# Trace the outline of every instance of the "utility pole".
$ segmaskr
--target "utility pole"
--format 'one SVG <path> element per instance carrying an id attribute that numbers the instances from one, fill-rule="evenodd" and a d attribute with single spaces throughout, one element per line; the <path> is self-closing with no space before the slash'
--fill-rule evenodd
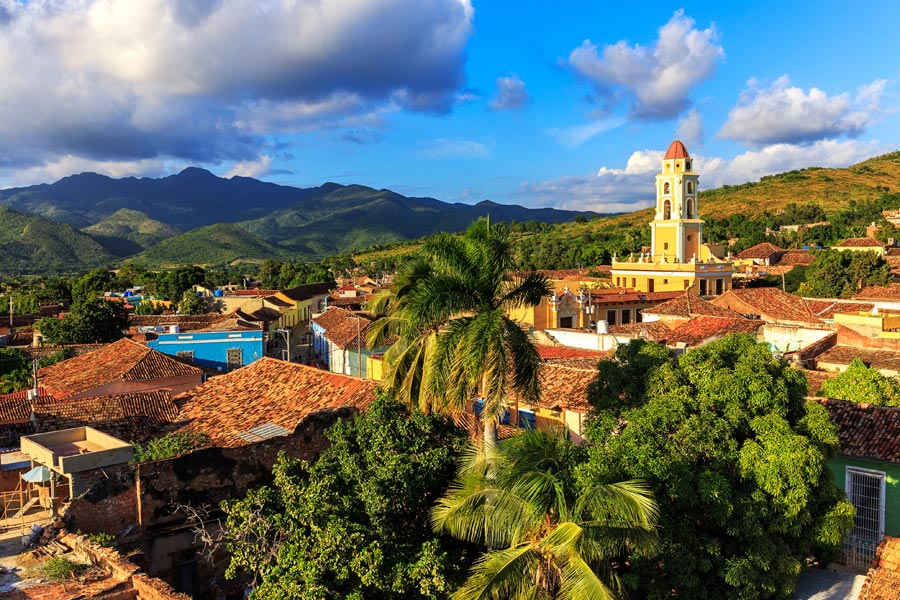
<path id="1" fill-rule="evenodd" d="M 357 329 L 358 363 L 358 371 L 357 376 L 362 377 L 361 365 L 362 347 L 362 342 L 360 338 L 361 329 L 360 322 L 360 318 L 358 314 L 354 316 L 356 316 L 357 324 Z"/>
<path id="2" fill-rule="evenodd" d="M 290 335 L 290 329 L 284 329 L 280 328 L 275 330 L 275 332 L 285 336 L 286 343 L 287 349 L 286 351 L 287 355 L 287 361 L 291 363 L 291 358 Z"/>

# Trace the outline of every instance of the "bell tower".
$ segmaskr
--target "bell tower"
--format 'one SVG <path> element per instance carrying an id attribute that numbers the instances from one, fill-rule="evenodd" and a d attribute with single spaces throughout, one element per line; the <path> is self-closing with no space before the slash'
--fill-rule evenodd
<path id="1" fill-rule="evenodd" d="M 652 257 L 655 262 L 667 262 L 682 263 L 701 258 L 702 234 L 703 221 L 698 217 L 699 211 L 697 200 L 698 175 L 692 171 L 693 161 L 681 141 L 675 139 L 669 147 L 662 161 L 661 171 L 656 177 L 656 210 L 654 219 L 651 223 L 652 241 Z"/>

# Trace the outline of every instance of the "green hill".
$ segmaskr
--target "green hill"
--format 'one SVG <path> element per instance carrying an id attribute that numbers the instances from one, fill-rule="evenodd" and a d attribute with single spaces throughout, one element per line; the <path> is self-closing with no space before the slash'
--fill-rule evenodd
<path id="1" fill-rule="evenodd" d="M 169 267 L 189 264 L 204 265 L 245 262 L 260 262 L 268 258 L 277 259 L 287 258 L 285 250 L 267 242 L 233 224 L 218 224 L 192 230 L 188 232 L 165 240 L 129 260 L 152 267 Z"/>
<path id="2" fill-rule="evenodd" d="M 112 264 L 115 259 L 104 247 L 87 235 L 67 225 L 63 225 L 45 218 L 18 212 L 5 207 L 0 207 L 0 274 L 19 274 L 75 272 L 101 265 Z"/>
<path id="3" fill-rule="evenodd" d="M 163 222 L 152 219 L 144 213 L 139 211 L 123 208 L 110 215 L 101 221 L 81 230 L 117 256 L 128 256 L 142 251 L 156 244 L 165 239 L 179 235 L 179 231 L 174 227 Z"/>

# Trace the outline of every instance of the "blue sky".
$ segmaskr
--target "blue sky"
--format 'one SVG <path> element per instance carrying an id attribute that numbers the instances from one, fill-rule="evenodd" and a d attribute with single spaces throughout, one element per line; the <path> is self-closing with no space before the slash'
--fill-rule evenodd
<path id="1" fill-rule="evenodd" d="M 245 175 L 285 184 L 311 186 L 327 182 L 356 183 L 455 202 L 491 201 L 603 211 L 628 210 L 648 205 L 661 154 L 676 134 L 688 145 L 705 188 L 757 179 L 762 175 L 808 166 L 844 166 L 899 147 L 900 4 L 891 2 L 618 3 L 586 2 L 427 0 L 258 1 L 242 0 L 112 0 L 0 1 L 0 184 L 7 186 L 47 182 L 85 170 L 115 175 L 161 176 L 198 164 L 222 176 Z"/>

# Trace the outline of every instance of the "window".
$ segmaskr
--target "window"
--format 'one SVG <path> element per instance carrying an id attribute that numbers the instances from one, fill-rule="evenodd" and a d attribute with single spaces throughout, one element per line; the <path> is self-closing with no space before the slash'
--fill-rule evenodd
<path id="1" fill-rule="evenodd" d="M 663 188 L 663 194 L 669 194 L 670 192 L 670 186 L 669 182 L 665 182 Z"/>
<path id="2" fill-rule="evenodd" d="M 558 328 L 573 328 L 573 316 L 567 316 L 565 317 L 559 317 L 559 321 Z"/>
<path id="3" fill-rule="evenodd" d="M 692 161 L 689 160 L 685 161 L 685 169 L 686 171 L 690 171 L 691 169 L 691 162 Z"/>
<path id="4" fill-rule="evenodd" d="M 686 208 L 686 212 L 687 218 L 693 218 L 694 214 L 693 205 L 693 201 L 690 197 L 688 200 L 687 198 Z"/>
<path id="5" fill-rule="evenodd" d="M 631 286 L 632 288 L 636 288 L 636 278 L 633 277 L 631 280 Z"/>
<path id="6" fill-rule="evenodd" d="M 194 357 L 194 351 L 179 351 L 175 353 L 177 357 L 193 361 Z"/>
<path id="7" fill-rule="evenodd" d="M 716 280 L 716 295 L 722 295 L 724 292 L 724 280 L 720 278 L 719 278 L 717 279 Z"/>
<path id="8" fill-rule="evenodd" d="M 702 298 L 702 296 L 706 296 L 708 295 L 707 288 L 707 280 L 705 279 L 700 279 L 699 282 L 699 294 Z"/>
<path id="9" fill-rule="evenodd" d="M 884 472 L 847 466 L 846 470 L 845 491 L 848 499 L 856 510 L 853 528 L 847 538 L 845 545 L 845 560 L 849 563 L 861 563 L 868 565 L 874 557 L 876 549 L 884 535 L 885 501 L 885 486 L 886 476 Z"/>
<path id="10" fill-rule="evenodd" d="M 688 183 L 687 181 L 687 193 L 691 194 L 692 192 L 693 194 L 693 184 L 690 180 Z M 688 170 L 689 168 L 689 164 L 691 163 L 687 163 L 688 165 Z"/>
<path id="11" fill-rule="evenodd" d="M 668 199 L 663 202 L 663 217 L 666 221 L 671 218 L 671 203 Z"/>
<path id="12" fill-rule="evenodd" d="M 669 245 L 668 242 L 665 242 L 664 245 L 664 250 L 668 250 L 669 249 Z"/>
<path id="13" fill-rule="evenodd" d="M 611 309 L 612 310 L 607 310 L 606 315 L 606 319 L 609 325 L 615 325 L 616 323 L 616 311 Z"/>
<path id="14" fill-rule="evenodd" d="M 631 318 L 630 309 L 624 309 L 622 310 L 621 319 L 621 324 L 625 325 L 630 323 L 631 322 Z"/>
<path id="15" fill-rule="evenodd" d="M 523 409 L 518 409 L 518 424 L 520 428 L 531 429 L 536 429 L 536 418 L 533 412 Z"/>
<path id="16" fill-rule="evenodd" d="M 652 294 L 655 290 L 655 282 L 653 278 L 649 278 L 648 281 L 648 287 L 647 291 Z"/>
<path id="17" fill-rule="evenodd" d="M 238 348 L 230 348 L 226 350 L 226 354 L 227 370 L 230 371 L 234 369 L 239 368 L 243 365 L 242 358 L 242 349 Z"/>

